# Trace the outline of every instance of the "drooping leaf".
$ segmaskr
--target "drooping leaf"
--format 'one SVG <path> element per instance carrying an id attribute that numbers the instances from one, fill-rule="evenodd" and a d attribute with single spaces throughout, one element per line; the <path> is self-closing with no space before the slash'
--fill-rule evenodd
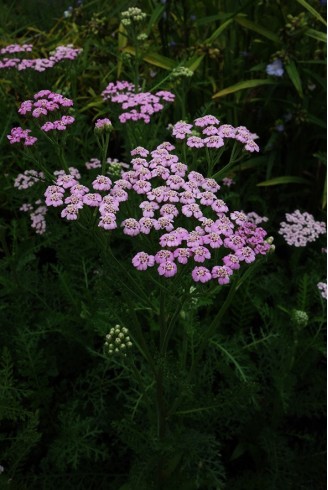
<path id="1" fill-rule="evenodd" d="M 286 63 L 285 67 L 288 75 L 293 84 L 297 91 L 300 97 L 303 98 L 303 92 L 301 79 L 294 61 L 290 61 L 289 63 Z"/>
<path id="2" fill-rule="evenodd" d="M 318 20 L 326 26 L 327 26 L 327 23 L 319 13 L 305 0 L 297 0 L 297 2 L 301 5 L 307 10 Z"/>
<path id="3" fill-rule="evenodd" d="M 173 59 L 160 55 L 156 53 L 147 53 L 144 57 L 143 55 L 143 60 L 150 64 L 164 69 L 170 71 L 175 68 L 177 64 Z M 135 48 L 131 46 L 126 46 L 122 51 L 130 54 L 134 56 L 135 54 Z"/>
<path id="4" fill-rule="evenodd" d="M 224 31 L 233 21 L 233 19 L 230 19 L 225 22 L 214 31 L 211 36 L 204 41 L 204 44 L 210 44 L 214 42 Z"/>
<path id="5" fill-rule="evenodd" d="M 292 184 L 296 183 L 301 184 L 309 184 L 309 181 L 301 177 L 293 176 L 282 176 L 261 182 L 256 185 L 262 187 L 287 184 Z"/>
<path id="6" fill-rule="evenodd" d="M 223 89 L 212 96 L 212 99 L 214 99 L 228 95 L 239 91 L 264 85 L 274 85 L 277 83 L 275 80 L 265 79 L 254 79 L 252 80 L 248 80 L 240 82 L 224 89 Z"/>
<path id="7" fill-rule="evenodd" d="M 237 15 L 235 18 L 236 22 L 242 26 L 259 34 L 264 37 L 265 37 L 278 44 L 282 43 L 281 42 L 279 38 L 276 34 L 260 25 L 253 22 L 249 20 L 243 15 Z"/>
<path id="8" fill-rule="evenodd" d="M 327 34 L 323 32 L 313 29 L 308 29 L 305 33 L 305 35 L 315 39 L 324 43 L 327 43 Z"/>

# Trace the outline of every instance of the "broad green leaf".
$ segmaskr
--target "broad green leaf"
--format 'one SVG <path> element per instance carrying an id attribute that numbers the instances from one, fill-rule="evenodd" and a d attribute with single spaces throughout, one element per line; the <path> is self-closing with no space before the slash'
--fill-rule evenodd
<path id="1" fill-rule="evenodd" d="M 173 59 L 160 55 L 156 53 L 149 53 L 143 57 L 143 60 L 147 62 L 152 65 L 171 71 L 173 69 L 177 66 L 177 64 Z M 135 50 L 132 46 L 128 46 L 123 49 L 123 52 L 126 52 L 132 55 L 135 55 Z"/>
<path id="2" fill-rule="evenodd" d="M 300 97 L 303 98 L 303 93 L 301 80 L 296 66 L 294 62 L 295 61 L 289 61 L 291 62 L 285 64 L 285 66 L 287 73 L 289 77 L 296 89 Z"/>
<path id="3" fill-rule="evenodd" d="M 326 33 L 313 29 L 308 29 L 305 33 L 305 35 L 315 39 L 324 43 L 327 43 L 327 37 Z"/>
<path id="4" fill-rule="evenodd" d="M 279 38 L 276 34 L 257 24 L 249 20 L 245 17 L 241 15 L 239 15 L 235 17 L 236 22 L 240 24 L 240 25 L 261 35 L 265 37 L 278 44 L 282 43 L 281 42 Z"/>
<path id="5" fill-rule="evenodd" d="M 189 60 L 185 64 L 185 66 L 194 72 L 195 72 L 198 67 L 201 63 L 204 58 L 205 55 L 200 55 L 200 56 L 196 58 L 194 57 Z"/>
<path id="6" fill-rule="evenodd" d="M 249 80 L 243 81 L 231 86 L 224 89 L 218 92 L 212 96 L 212 99 L 214 99 L 225 96 L 232 93 L 238 92 L 238 91 L 257 87 L 263 85 L 275 85 L 278 83 L 274 80 L 268 79 L 252 79 L 254 80 Z"/>
<path id="7" fill-rule="evenodd" d="M 305 0 L 295 0 L 306 9 L 318 20 L 323 24 L 327 27 L 327 23 L 319 13 Z"/>
<path id="8" fill-rule="evenodd" d="M 201 26 L 209 24 L 211 24 L 216 21 L 221 19 L 223 20 L 231 16 L 233 14 L 216 14 L 218 15 L 214 15 L 200 18 L 195 20 L 194 24 L 197 26 Z"/>
<path id="9" fill-rule="evenodd" d="M 287 184 L 292 184 L 296 183 L 303 184 L 309 184 L 309 181 L 301 177 L 293 176 L 281 176 L 268 180 L 264 181 L 256 185 L 262 187 L 278 185 Z"/>
<path id="10" fill-rule="evenodd" d="M 233 21 L 233 19 L 229 19 L 220 26 L 214 31 L 210 37 L 204 40 L 204 44 L 210 44 L 214 42 L 224 31 Z"/>
<path id="11" fill-rule="evenodd" d="M 158 20 L 162 14 L 165 8 L 165 6 L 163 5 L 158 5 L 153 11 L 148 23 L 147 30 L 147 34 L 149 35 L 151 31 L 153 26 Z"/>
<path id="12" fill-rule="evenodd" d="M 326 120 L 321 119 L 311 114 L 307 114 L 306 121 L 316 125 L 324 129 L 328 128 L 327 127 Z"/>

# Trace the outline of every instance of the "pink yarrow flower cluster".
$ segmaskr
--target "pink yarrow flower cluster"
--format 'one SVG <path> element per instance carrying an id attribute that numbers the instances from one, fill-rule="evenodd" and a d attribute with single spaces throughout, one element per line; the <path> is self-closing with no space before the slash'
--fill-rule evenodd
<path id="1" fill-rule="evenodd" d="M 15 187 L 20 190 L 24 190 L 31 187 L 36 183 L 45 180 L 45 176 L 43 172 L 39 172 L 35 170 L 31 169 L 32 170 L 26 170 L 22 173 L 18 174 L 14 182 L 14 187 Z"/>
<path id="2" fill-rule="evenodd" d="M 258 152 L 260 147 L 253 141 L 259 137 L 255 133 L 251 133 L 245 126 L 232 127 L 234 126 L 227 124 L 220 125 L 220 121 L 213 115 L 207 115 L 196 119 L 190 124 L 184 121 L 180 121 L 171 126 L 172 134 L 177 140 L 186 140 L 187 147 L 194 148 L 202 148 L 204 147 L 218 149 L 224 146 L 226 140 L 231 139 L 238 141 L 244 145 L 244 149 L 249 152 Z M 231 185 L 231 180 L 229 185 Z"/>
<path id="3" fill-rule="evenodd" d="M 16 69 L 20 71 L 27 69 L 31 69 L 35 71 L 42 72 L 55 66 L 55 65 L 63 60 L 73 60 L 82 52 L 82 48 L 74 48 L 73 45 L 67 45 L 65 46 L 58 46 L 51 54 L 48 58 L 21 59 L 19 58 L 3 58 L 0 62 L 0 69 Z M 20 45 L 14 44 L 1 49 L 0 54 L 12 54 L 24 52 L 31 52 L 33 48 L 33 45 L 29 44 Z"/>
<path id="4" fill-rule="evenodd" d="M 141 146 L 133 150 L 132 169 L 122 173 L 118 180 L 114 181 L 100 174 L 87 188 L 70 176 L 63 176 L 64 180 L 58 180 L 45 191 L 46 205 L 55 207 L 67 205 L 61 212 L 61 217 L 74 221 L 85 205 L 99 209 L 99 221 L 98 226 L 107 230 L 122 229 L 124 234 L 133 237 L 140 235 L 153 235 L 152 243 L 158 242 L 158 249 L 157 253 L 138 252 L 132 259 L 133 265 L 139 270 L 145 270 L 149 267 L 156 267 L 159 274 L 165 277 L 173 277 L 181 267 L 189 265 L 194 282 L 205 283 L 213 279 L 220 284 L 228 284 L 234 272 L 240 268 L 243 263 L 252 263 L 258 255 L 266 255 L 270 249 L 270 243 L 265 239 L 266 231 L 248 220 L 245 214 L 237 211 L 229 213 L 228 205 L 217 195 L 220 187 L 214 179 L 207 178 L 198 172 L 188 171 L 187 167 L 172 151 L 175 147 L 170 143 L 164 142 L 151 152 Z M 140 209 L 132 216 L 128 216 L 125 204 L 129 199 L 133 199 L 133 209 Z"/>
<path id="5" fill-rule="evenodd" d="M 13 128 L 12 128 L 10 133 L 7 137 L 11 145 L 12 144 L 17 143 L 21 143 L 21 142 L 26 146 L 31 146 L 35 144 L 37 140 L 37 138 L 33 136 L 30 136 L 31 130 L 27 129 L 25 131 L 23 128 L 19 127 L 15 127 Z"/>
<path id="6" fill-rule="evenodd" d="M 173 93 L 166 91 L 159 91 L 154 94 L 147 92 L 139 92 L 140 88 L 129 82 L 125 81 L 118 81 L 116 82 L 111 82 L 102 93 L 102 96 L 105 101 L 109 100 L 113 103 L 119 104 L 121 106 L 122 112 L 119 117 L 120 122 L 124 124 L 128 121 L 144 121 L 145 123 L 149 123 L 152 115 L 161 111 L 164 107 L 164 102 L 170 103 L 174 101 L 175 97 Z"/>
<path id="7" fill-rule="evenodd" d="M 48 120 L 42 124 L 41 129 L 46 132 L 55 130 L 64 131 L 75 121 L 75 117 L 65 114 L 63 116 L 62 111 L 73 106 L 73 101 L 70 99 L 60 94 L 52 92 L 49 90 L 41 90 L 33 96 L 33 99 L 22 102 L 18 110 L 19 114 L 24 116 L 29 115 L 36 119 L 42 119 L 51 116 L 52 120 Z M 30 130 L 25 130 L 20 127 L 12 128 L 10 135 L 6 135 L 11 144 L 20 142 L 23 140 L 25 146 L 31 146 L 37 141 L 36 137 L 29 136 Z M 53 114 L 59 112 L 62 116 L 58 119 L 54 119 Z"/>
<path id="8" fill-rule="evenodd" d="M 20 210 L 29 214 L 31 221 L 31 227 L 36 231 L 34 232 L 41 235 L 45 233 L 46 229 L 46 221 L 45 216 L 48 210 L 47 206 L 45 206 L 41 199 L 35 202 L 36 207 L 28 203 L 23 204 L 20 209 Z"/>
<path id="9" fill-rule="evenodd" d="M 278 233 L 283 236 L 288 245 L 299 247 L 305 247 L 308 243 L 313 242 L 322 234 L 326 234 L 326 224 L 323 222 L 317 222 L 312 215 L 306 212 L 302 213 L 298 210 L 296 210 L 292 213 L 286 213 L 286 222 L 281 222 Z"/>
<path id="10" fill-rule="evenodd" d="M 318 288 L 322 297 L 327 300 L 327 283 L 323 282 L 319 282 L 317 285 Z"/>

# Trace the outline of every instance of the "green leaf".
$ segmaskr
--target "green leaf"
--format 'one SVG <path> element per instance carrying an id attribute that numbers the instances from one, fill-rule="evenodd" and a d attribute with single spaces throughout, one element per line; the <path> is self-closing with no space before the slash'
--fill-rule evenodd
<path id="1" fill-rule="evenodd" d="M 122 23 L 120 23 L 118 31 L 118 48 L 119 52 L 123 51 L 123 50 L 126 46 L 128 41 L 126 29 Z M 122 71 L 122 62 L 119 58 L 117 65 L 117 76 L 119 79 Z"/>
<path id="2" fill-rule="evenodd" d="M 281 40 L 279 38 L 276 34 L 257 24 L 249 20 L 245 17 L 243 15 L 239 15 L 235 17 L 236 22 L 242 26 L 259 34 L 265 37 L 278 44 L 281 44 Z"/>
<path id="3" fill-rule="evenodd" d="M 313 29 L 308 29 L 305 33 L 305 35 L 315 39 L 324 43 L 327 43 L 327 35 L 323 32 Z"/>
<path id="4" fill-rule="evenodd" d="M 150 64 L 170 71 L 176 67 L 177 63 L 173 59 L 160 55 L 156 53 L 147 53 L 143 58 L 143 60 Z M 132 55 L 135 55 L 135 50 L 132 46 L 128 46 L 123 49 L 123 51 Z"/>
<path id="5" fill-rule="evenodd" d="M 320 14 L 305 0 L 297 0 L 297 2 L 310 12 L 313 16 L 323 24 L 327 27 L 327 23 L 326 22 Z"/>
<path id="6" fill-rule="evenodd" d="M 238 91 L 257 87 L 263 85 L 276 85 L 277 81 L 269 79 L 252 79 L 254 80 L 249 80 L 243 81 L 231 86 L 224 89 L 218 92 L 212 96 L 212 99 L 214 99 L 225 96 L 232 93 L 238 92 Z"/>
<path id="7" fill-rule="evenodd" d="M 210 44 L 214 42 L 224 31 L 233 21 L 233 19 L 229 19 L 220 26 L 214 31 L 210 37 L 204 40 L 204 44 Z"/>
<path id="8" fill-rule="evenodd" d="M 296 66 L 293 60 L 288 63 L 286 63 L 285 67 L 288 75 L 293 84 L 297 91 L 300 97 L 303 98 L 303 93 L 301 80 Z"/>
<path id="9" fill-rule="evenodd" d="M 165 6 L 163 5 L 158 5 L 154 10 L 149 20 L 149 22 L 147 28 L 147 34 L 148 36 L 151 32 L 153 26 L 158 20 L 162 14 L 165 8 Z"/>
<path id="10" fill-rule="evenodd" d="M 309 181 L 301 177 L 293 176 L 281 176 L 268 180 L 264 181 L 256 185 L 262 187 L 278 185 L 287 184 L 292 184 L 296 183 L 303 184 L 309 184 Z"/>
<path id="11" fill-rule="evenodd" d="M 205 55 L 201 55 L 201 56 L 195 58 L 195 57 L 192 58 L 185 63 L 185 66 L 194 72 L 195 72 L 198 67 L 201 63 L 204 58 Z"/>

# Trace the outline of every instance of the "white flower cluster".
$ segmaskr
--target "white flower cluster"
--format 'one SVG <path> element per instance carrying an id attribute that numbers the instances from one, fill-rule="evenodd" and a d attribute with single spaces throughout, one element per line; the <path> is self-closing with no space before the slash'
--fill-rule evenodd
<path id="1" fill-rule="evenodd" d="M 121 21 L 124 26 L 128 26 L 132 24 L 132 22 L 133 22 L 137 23 L 142 21 L 146 18 L 146 14 L 140 9 L 136 7 L 132 7 L 127 10 L 122 12 L 121 13 Z"/>
<path id="2" fill-rule="evenodd" d="M 189 78 L 193 76 L 194 72 L 188 68 L 183 66 L 179 66 L 175 68 L 174 68 L 171 73 L 170 78 L 181 78 L 186 77 L 184 78 Z"/>
<path id="3" fill-rule="evenodd" d="M 281 222 L 278 233 L 283 236 L 288 245 L 299 247 L 305 247 L 310 242 L 314 242 L 318 238 L 320 234 L 326 234 L 326 226 L 324 222 L 316 222 L 313 216 L 307 212 L 303 213 L 296 209 L 294 212 L 286 215 L 286 222 Z"/>
<path id="4" fill-rule="evenodd" d="M 109 355 L 118 354 L 122 354 L 126 357 L 126 350 L 132 347 L 132 343 L 130 339 L 128 329 L 117 324 L 115 327 L 111 328 L 109 334 L 106 335 L 105 348 Z"/>
<path id="5" fill-rule="evenodd" d="M 308 314 L 304 311 L 295 309 L 295 310 L 292 311 L 292 319 L 295 325 L 302 328 L 307 326 L 309 319 Z"/>

